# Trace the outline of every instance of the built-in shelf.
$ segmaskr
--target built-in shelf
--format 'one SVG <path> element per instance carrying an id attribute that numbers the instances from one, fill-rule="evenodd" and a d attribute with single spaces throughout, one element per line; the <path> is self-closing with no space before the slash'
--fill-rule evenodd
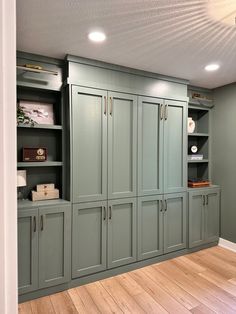
<path id="1" fill-rule="evenodd" d="M 26 124 L 20 124 L 16 126 L 19 128 L 23 128 L 38 129 L 42 129 L 57 130 L 62 130 L 62 126 L 61 125 L 57 125 L 41 124 L 36 124 L 33 126 Z"/>
<path id="2" fill-rule="evenodd" d="M 37 207 L 46 206 L 61 205 L 65 204 L 69 204 L 70 202 L 63 199 L 44 200 L 40 201 L 32 201 L 28 199 L 23 199 L 25 200 L 18 200 L 18 209 L 23 209 Z"/>
<path id="3" fill-rule="evenodd" d="M 63 166 L 63 163 L 62 162 L 54 161 L 47 161 L 43 162 L 18 162 L 17 165 L 18 168 L 33 167 L 48 167 Z"/>
<path id="4" fill-rule="evenodd" d="M 207 163 L 210 161 L 207 159 L 204 159 L 200 160 L 188 160 L 188 163 Z"/>
<path id="5" fill-rule="evenodd" d="M 17 65 L 17 69 L 27 71 L 25 72 L 30 72 L 39 73 L 48 74 L 57 76 L 58 74 L 58 72 L 49 70 L 40 69 L 34 68 L 30 68 L 25 66 L 19 65 Z"/>
<path id="6" fill-rule="evenodd" d="M 188 136 L 197 137 L 209 137 L 209 134 L 207 133 L 188 133 Z"/>

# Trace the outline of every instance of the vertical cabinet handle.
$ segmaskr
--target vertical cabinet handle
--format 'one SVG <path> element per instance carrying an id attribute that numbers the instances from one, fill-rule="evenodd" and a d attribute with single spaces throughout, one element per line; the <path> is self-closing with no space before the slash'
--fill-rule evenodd
<path id="1" fill-rule="evenodd" d="M 108 97 L 104 96 L 104 114 L 106 117 L 107 109 L 107 98 Z"/>
<path id="2" fill-rule="evenodd" d="M 163 200 L 160 200 L 160 212 L 163 212 Z"/>
<path id="3" fill-rule="evenodd" d="M 160 107 L 160 120 L 163 120 L 163 104 L 161 104 Z"/>
<path id="4" fill-rule="evenodd" d="M 168 105 L 165 105 L 165 120 L 169 119 L 168 118 Z"/>
<path id="5" fill-rule="evenodd" d="M 208 205 L 209 201 L 209 197 L 210 196 L 206 195 L 206 205 Z"/>
<path id="6" fill-rule="evenodd" d="M 44 227 L 44 218 L 42 214 L 40 218 L 41 231 L 43 231 Z"/>
<path id="7" fill-rule="evenodd" d="M 36 231 L 36 216 L 34 216 L 33 219 L 33 230 L 35 234 Z"/>
<path id="8" fill-rule="evenodd" d="M 167 200 L 165 200 L 165 213 L 167 210 Z"/>
<path id="9" fill-rule="evenodd" d="M 113 107 L 112 98 L 111 96 L 110 98 L 110 115 L 112 116 Z"/>
<path id="10" fill-rule="evenodd" d="M 109 206 L 109 218 L 111 221 L 112 215 L 112 206 Z"/>
<path id="11" fill-rule="evenodd" d="M 206 203 L 206 199 L 204 194 L 203 196 L 203 203 L 204 207 Z"/>
<path id="12" fill-rule="evenodd" d="M 105 222 L 106 218 L 106 207 L 104 205 L 103 209 L 104 213 L 104 217 L 103 219 Z"/>

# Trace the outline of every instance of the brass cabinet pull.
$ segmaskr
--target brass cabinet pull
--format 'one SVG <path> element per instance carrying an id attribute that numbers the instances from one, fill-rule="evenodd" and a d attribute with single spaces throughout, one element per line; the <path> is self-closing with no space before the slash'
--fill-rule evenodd
<path id="1" fill-rule="evenodd" d="M 161 104 L 160 107 L 160 120 L 163 120 L 163 104 Z"/>
<path id="2" fill-rule="evenodd" d="M 104 217 L 103 219 L 105 222 L 106 218 L 106 207 L 104 205 L 103 209 L 104 213 Z"/>
<path id="3" fill-rule="evenodd" d="M 43 215 L 41 215 L 40 221 L 41 227 L 41 231 L 43 231 L 44 227 L 44 222 Z"/>
<path id="4" fill-rule="evenodd" d="M 36 231 L 36 216 L 34 216 L 33 219 L 33 230 L 35 234 Z"/>
<path id="5" fill-rule="evenodd" d="M 111 221 L 112 215 L 112 206 L 109 206 L 109 218 Z"/>
<path id="6" fill-rule="evenodd" d="M 112 97 L 110 97 L 110 114 L 112 117 L 113 106 L 112 101 Z"/>
<path id="7" fill-rule="evenodd" d="M 165 120 L 169 119 L 168 118 L 168 105 L 165 105 Z"/>
<path id="8" fill-rule="evenodd" d="M 104 114 L 106 117 L 107 109 L 107 98 L 108 97 L 104 96 Z"/>

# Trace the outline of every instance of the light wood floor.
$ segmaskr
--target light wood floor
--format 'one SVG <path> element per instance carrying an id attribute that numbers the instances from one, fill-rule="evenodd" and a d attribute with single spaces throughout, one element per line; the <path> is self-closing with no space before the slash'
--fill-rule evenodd
<path id="1" fill-rule="evenodd" d="M 83 286 L 25 303 L 19 304 L 19 313 L 26 314 L 87 313 L 91 314 L 96 313 L 164 313 L 183 314 L 187 313 L 200 314 L 222 313 L 226 314 L 231 313 L 236 313 L 236 253 L 219 247 L 214 247 L 208 249 L 166 261 L 121 275 Z"/>

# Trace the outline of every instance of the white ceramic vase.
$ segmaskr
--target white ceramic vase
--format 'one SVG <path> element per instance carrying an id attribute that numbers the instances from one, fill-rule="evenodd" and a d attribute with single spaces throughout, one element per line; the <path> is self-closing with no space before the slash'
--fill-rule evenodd
<path id="1" fill-rule="evenodd" d="M 195 127 L 195 123 L 193 119 L 191 118 L 193 117 L 188 117 L 188 133 L 194 133 Z"/>

